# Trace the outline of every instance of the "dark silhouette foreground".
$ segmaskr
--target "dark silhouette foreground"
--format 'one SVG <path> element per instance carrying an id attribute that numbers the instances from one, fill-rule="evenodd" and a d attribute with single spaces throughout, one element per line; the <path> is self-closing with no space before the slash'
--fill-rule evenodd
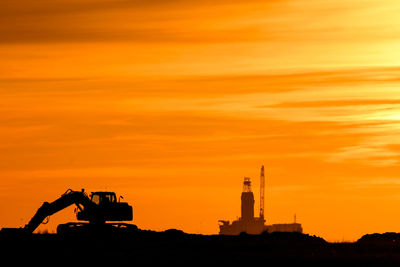
<path id="1" fill-rule="evenodd" d="M 177 230 L 171 230 L 160 232 L 138 230 L 134 232 L 122 233 L 77 233 L 60 235 L 52 234 L 0 233 L 0 255 L 4 263 L 10 260 L 13 265 L 20 263 L 31 263 L 74 264 L 99 264 L 103 265 L 108 264 L 131 264 L 183 264 L 187 265 L 212 264 L 232 264 L 278 263 L 287 264 L 291 263 L 322 264 L 338 264 L 342 263 L 369 264 L 400 264 L 400 234 L 367 235 L 354 243 L 329 243 L 321 238 L 297 233 L 277 233 L 256 235 L 222 236 L 214 235 L 208 236 L 187 234 Z"/>

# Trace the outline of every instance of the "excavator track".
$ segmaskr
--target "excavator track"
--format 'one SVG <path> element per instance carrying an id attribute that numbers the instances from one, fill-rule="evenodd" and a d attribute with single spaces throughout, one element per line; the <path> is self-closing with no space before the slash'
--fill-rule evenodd
<path id="1" fill-rule="evenodd" d="M 139 230 L 137 226 L 132 224 L 122 223 L 113 223 L 97 224 L 77 222 L 69 222 L 71 223 L 62 224 L 58 225 L 57 230 L 57 234 L 61 234 L 88 233 L 126 233 L 135 232 Z"/>
<path id="2" fill-rule="evenodd" d="M 0 233 L 5 234 L 14 234 L 12 235 L 19 234 L 31 234 L 28 232 L 23 228 L 2 228 L 0 231 Z"/>

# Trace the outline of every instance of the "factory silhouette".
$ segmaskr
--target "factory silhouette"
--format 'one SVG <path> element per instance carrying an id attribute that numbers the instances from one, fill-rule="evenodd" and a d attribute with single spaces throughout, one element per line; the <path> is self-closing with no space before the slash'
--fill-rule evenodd
<path id="1" fill-rule="evenodd" d="M 279 224 L 265 225 L 266 221 L 264 217 L 264 206 L 265 184 L 264 166 L 261 167 L 260 182 L 260 212 L 259 217 L 254 217 L 254 203 L 255 205 L 254 195 L 251 188 L 251 181 L 249 177 L 244 177 L 243 190 L 241 196 L 241 217 L 231 223 L 225 220 L 219 220 L 220 235 L 238 235 L 242 233 L 253 234 L 260 234 L 265 232 L 269 233 L 276 232 L 294 232 L 303 233 L 302 225 L 296 222 L 296 215 L 293 223 Z"/>

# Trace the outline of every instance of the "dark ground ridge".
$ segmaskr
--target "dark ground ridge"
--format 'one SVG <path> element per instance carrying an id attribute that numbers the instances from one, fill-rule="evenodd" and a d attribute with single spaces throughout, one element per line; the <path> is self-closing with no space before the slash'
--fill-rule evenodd
<path id="1" fill-rule="evenodd" d="M 4 262 L 9 261 L 14 264 L 23 263 L 59 263 L 63 265 L 90 264 L 111 265 L 122 264 L 126 265 L 139 264 L 143 265 L 168 264 L 192 265 L 215 264 L 243 264 L 272 263 L 291 264 L 295 263 L 335 265 L 343 263 L 387 265 L 398 265 L 400 261 L 400 233 L 373 234 L 365 235 L 356 242 L 352 243 L 330 243 L 319 237 L 296 233 L 275 233 L 256 235 L 242 234 L 238 236 L 204 235 L 188 234 L 178 230 L 172 229 L 162 232 L 140 230 L 127 233 L 94 233 L 86 234 L 82 233 L 56 234 L 30 234 L 0 233 L 0 256 Z"/>

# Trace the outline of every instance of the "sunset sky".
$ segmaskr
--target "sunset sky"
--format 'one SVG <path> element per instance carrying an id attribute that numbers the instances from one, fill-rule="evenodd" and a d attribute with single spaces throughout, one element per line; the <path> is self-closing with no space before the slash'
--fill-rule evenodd
<path id="1" fill-rule="evenodd" d="M 219 219 L 233 220 L 240 216 L 240 197 L 244 175 L 252 178 L 258 215 L 259 199 L 259 174 L 262 163 L 266 169 L 266 223 L 292 223 L 294 213 L 306 233 L 320 236 L 330 241 L 354 241 L 366 233 L 400 231 L 400 0 L 222 0 L 216 1 L 140 0 L 1 0 L 0 8 L 0 228 L 24 226 L 44 201 L 53 201 L 68 189 L 104 190 L 115 191 L 134 207 L 134 223 L 141 229 L 163 230 L 174 228 L 190 233 L 217 234 Z M 76 220 L 72 207 L 50 218 L 50 223 L 38 229 L 55 231 L 57 224 Z"/>

